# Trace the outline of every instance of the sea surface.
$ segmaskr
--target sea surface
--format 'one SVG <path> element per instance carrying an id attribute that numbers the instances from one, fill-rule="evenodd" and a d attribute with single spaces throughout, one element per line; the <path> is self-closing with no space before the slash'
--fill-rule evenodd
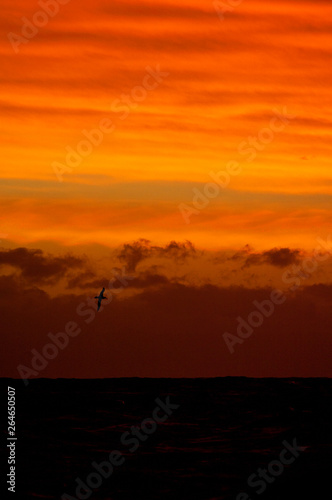
<path id="1" fill-rule="evenodd" d="M 317 500 L 331 498 L 332 458 L 332 379 L 253 379 L 242 377 L 227 377 L 208 379 L 148 379 L 132 378 L 92 380 L 64 379 L 47 379 L 31 380 L 26 388 L 21 380 L 1 379 L 2 399 L 6 398 L 7 384 L 16 388 L 16 456 L 18 461 L 16 471 L 16 494 L 10 493 L 8 497 L 19 500 L 34 499 L 87 498 L 103 500 L 213 500 L 286 499 Z M 121 452 L 115 456 L 122 464 L 115 465 L 108 478 L 102 478 L 91 463 L 109 462 L 110 453 L 115 450 Z M 291 445 L 295 443 L 299 451 L 285 455 L 290 463 L 280 465 L 280 454 L 285 448 L 285 441 Z M 77 497 L 77 477 L 85 483 L 91 472 L 98 487 L 79 490 Z M 258 473 L 259 468 L 268 470 L 267 480 L 261 478 L 258 486 L 248 485 L 248 478 Z M 7 430 L 3 427 L 1 449 L 5 455 Z M 167 414 L 160 406 L 160 402 L 172 404 Z M 137 427 L 141 438 L 132 439 L 132 431 Z M 150 423 L 154 415 L 163 422 Z M 253 482 L 259 480 L 258 476 L 254 476 Z M 7 487 L 2 483 L 2 492 Z"/>

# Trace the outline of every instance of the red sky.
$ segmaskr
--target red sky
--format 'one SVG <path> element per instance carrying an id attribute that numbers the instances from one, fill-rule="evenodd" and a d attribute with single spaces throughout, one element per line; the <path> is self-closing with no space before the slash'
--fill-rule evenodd
<path id="1" fill-rule="evenodd" d="M 331 46 L 331 2 L 261 2 L 245 0 L 222 16 L 216 2 L 199 0 L 109 1 L 72 0 L 58 6 L 53 17 L 40 13 L 42 6 L 33 0 L 4 0 L 0 16 L 0 55 L 3 72 L 0 81 L 1 142 L 0 291 L 5 343 L 2 376 L 19 376 L 17 365 L 31 366 L 32 348 L 41 352 L 48 340 L 47 333 L 62 331 L 69 320 L 77 323 L 82 330 L 37 376 L 62 377 L 153 376 L 331 376 L 330 337 L 331 262 L 329 236 L 331 232 Z M 236 334 L 239 315 L 245 319 L 255 308 L 252 302 L 266 300 L 274 289 L 282 289 L 287 300 L 230 354 L 223 333 Z M 88 324 L 76 309 L 105 285 L 108 296 L 110 279 L 125 266 L 124 274 L 136 277 Z"/>

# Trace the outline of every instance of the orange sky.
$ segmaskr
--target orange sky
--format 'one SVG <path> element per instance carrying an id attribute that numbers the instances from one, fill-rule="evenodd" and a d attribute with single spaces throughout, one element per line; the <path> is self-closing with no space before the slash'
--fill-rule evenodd
<path id="1" fill-rule="evenodd" d="M 26 44 L 20 44 L 15 54 L 7 33 L 21 34 L 24 16 L 30 20 L 40 8 L 34 0 L 7 1 L 2 6 L 0 47 L 2 62 L 1 92 L 2 130 L 0 178 L 4 218 L 0 222 L 1 231 L 17 242 L 52 240 L 69 244 L 95 241 L 111 245 L 143 236 L 161 243 L 183 236 L 199 244 L 214 248 L 252 243 L 261 247 L 300 244 L 310 249 L 315 227 L 327 231 L 330 223 L 331 187 L 330 157 L 331 151 L 331 67 L 330 63 L 332 6 L 327 2 L 312 3 L 308 2 L 258 2 L 246 0 L 220 20 L 212 2 L 195 1 L 111 2 L 105 1 L 71 0 Z M 208 172 L 224 170 L 229 161 L 238 161 L 243 169 L 209 205 L 186 224 L 179 209 L 181 203 L 192 205 L 194 186 L 201 190 L 210 179 Z M 66 146 L 75 148 L 84 137 L 81 131 L 94 129 L 104 119 L 112 120 L 116 127 L 78 166 L 63 175 L 63 183 L 59 183 L 52 169 L 53 162 L 65 162 Z M 249 154 L 240 154 L 239 147 L 269 125 L 275 109 L 284 107 L 295 117 L 249 162 Z M 112 103 L 143 83 L 147 66 L 157 67 L 170 74 L 140 102 L 133 100 L 130 114 L 112 111 Z"/>
<path id="2" fill-rule="evenodd" d="M 24 25 L 40 17 L 41 6 L 34 0 L 3 0 L 0 16 L 1 97 L 0 240 L 4 291 L 12 278 L 12 294 L 21 287 L 54 297 L 67 293 L 78 296 L 93 292 L 99 279 L 109 279 L 108 265 L 121 266 L 121 251 L 131 245 L 139 252 L 148 252 L 148 259 L 138 263 L 139 290 L 158 285 L 194 287 L 201 286 L 243 287 L 248 290 L 277 286 L 287 289 L 281 277 L 287 266 L 306 257 L 317 247 L 317 237 L 327 238 L 331 231 L 332 176 L 331 172 L 332 76 L 331 63 L 332 33 L 332 4 L 327 1 L 312 2 L 301 0 L 294 2 L 245 0 L 222 17 L 213 0 L 143 0 L 71 0 L 58 6 L 56 15 L 49 17 L 34 35 Z M 324 286 L 325 301 L 329 294 L 331 263 L 327 260 L 303 283 L 307 287 Z M 18 247 L 23 247 L 36 275 L 19 265 Z M 81 275 L 78 268 L 61 267 L 69 255 L 83 259 Z M 290 252 L 285 262 L 272 262 L 270 252 L 283 250 Z M 215 184 L 211 171 L 223 178 L 232 165 L 239 171 L 230 173 L 223 186 Z M 45 264 L 61 269 L 40 280 Z M 188 241 L 196 250 L 195 256 L 182 256 Z M 148 249 L 136 243 L 142 239 L 149 240 Z M 167 246 L 173 241 L 180 247 L 175 251 Z M 137 296 L 126 291 L 128 301 Z M 38 258 L 28 252 L 41 251 Z"/>

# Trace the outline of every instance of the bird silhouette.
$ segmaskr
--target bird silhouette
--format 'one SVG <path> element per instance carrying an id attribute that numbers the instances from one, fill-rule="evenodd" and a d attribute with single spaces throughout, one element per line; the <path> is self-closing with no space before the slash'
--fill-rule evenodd
<path id="1" fill-rule="evenodd" d="M 97 311 L 99 311 L 101 305 L 101 301 L 104 299 L 107 299 L 107 297 L 103 295 L 105 290 L 104 286 L 102 290 L 99 295 L 100 296 L 95 296 L 95 299 L 98 299 L 98 306 Z"/>

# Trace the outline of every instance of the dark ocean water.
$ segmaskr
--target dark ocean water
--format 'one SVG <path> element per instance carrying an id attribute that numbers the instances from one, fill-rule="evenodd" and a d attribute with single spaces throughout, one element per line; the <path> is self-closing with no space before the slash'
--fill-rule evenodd
<path id="1" fill-rule="evenodd" d="M 96 471 L 91 464 L 108 460 L 111 450 L 119 450 L 124 458 L 123 464 L 114 467 L 114 472 L 85 498 L 124 500 L 195 499 L 199 500 L 244 499 L 315 499 L 331 498 L 332 459 L 332 379 L 253 379 L 232 377 L 211 379 L 174 379 L 32 380 L 26 388 L 20 380 L 1 379 L 2 394 L 5 399 L 7 384 L 16 387 L 17 432 L 17 493 L 9 496 L 18 499 L 60 499 L 65 492 L 75 498 L 76 478 L 86 479 L 89 474 Z M 132 426 L 140 427 L 143 420 L 152 418 L 158 397 L 164 403 L 168 397 L 171 404 L 179 405 L 164 422 L 159 422 L 152 434 L 141 434 L 146 440 L 136 440 L 139 445 L 135 451 L 129 451 L 135 444 L 122 443 L 123 433 L 130 432 Z M 248 477 L 278 459 L 286 441 L 291 445 L 295 440 L 301 448 L 292 464 L 284 465 L 283 471 L 277 476 L 268 475 L 270 482 L 261 479 L 266 486 L 264 493 L 256 494 L 260 487 L 248 486 Z M 2 449 L 6 438 L 6 429 L 3 430 Z M 162 417 L 166 414 L 160 409 L 157 416 Z M 327 494 L 323 494 L 326 484 L 329 489 Z M 246 492 L 248 496 L 241 496 L 240 492 Z"/>

